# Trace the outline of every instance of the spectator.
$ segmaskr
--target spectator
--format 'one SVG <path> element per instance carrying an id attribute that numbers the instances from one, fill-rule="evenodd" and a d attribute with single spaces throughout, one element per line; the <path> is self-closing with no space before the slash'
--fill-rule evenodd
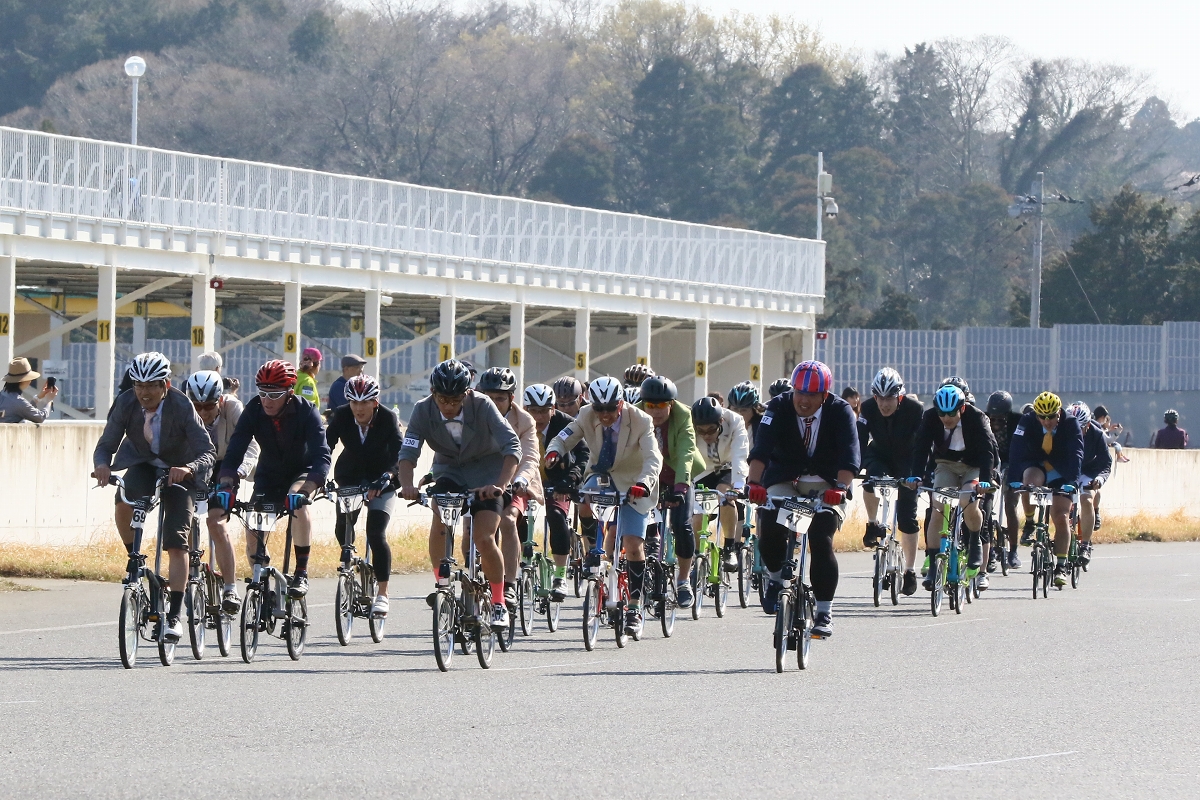
<path id="1" fill-rule="evenodd" d="M 0 394 L 0 423 L 20 423 L 26 420 L 39 424 L 46 420 L 53 401 L 58 393 L 57 387 L 43 386 L 35 399 L 36 406 L 23 396 L 23 392 L 40 374 L 32 369 L 29 361 L 25 358 L 17 358 L 10 362 L 4 381 L 4 386 Z"/>
<path id="2" fill-rule="evenodd" d="M 230 377 L 223 377 L 222 381 L 225 394 L 236 398 L 240 387 L 240 382 L 238 379 Z"/>
<path id="3" fill-rule="evenodd" d="M 221 373 L 223 368 L 223 359 L 219 352 L 215 351 L 206 351 L 199 356 L 197 362 L 198 366 L 197 371 L 213 371 Z"/>
<path id="4" fill-rule="evenodd" d="M 320 404 L 319 393 L 317 386 L 316 378 L 322 358 L 322 352 L 317 348 L 310 347 L 304 349 L 302 353 L 294 391 L 296 395 L 304 398 L 318 408 Z"/>
<path id="5" fill-rule="evenodd" d="M 1122 463 L 1127 463 L 1130 459 L 1123 454 L 1123 447 L 1119 439 L 1123 429 L 1121 425 L 1112 421 L 1106 407 L 1099 404 L 1093 411 L 1093 420 L 1103 432 L 1109 446 L 1113 449 L 1116 460 Z"/>
<path id="6" fill-rule="evenodd" d="M 856 417 L 860 417 L 861 397 L 858 391 L 853 386 L 846 386 L 841 393 L 841 398 L 849 404 Z"/>
<path id="7" fill-rule="evenodd" d="M 1166 425 L 1152 436 L 1151 447 L 1157 449 L 1185 449 L 1188 444 L 1188 433 L 1183 429 L 1178 427 L 1179 416 L 1177 410 L 1169 409 L 1164 414 L 1163 420 Z"/>
<path id="8" fill-rule="evenodd" d="M 346 382 L 351 378 L 362 373 L 367 361 L 354 353 L 343 357 L 341 361 L 342 376 L 335 380 L 331 385 L 327 399 L 327 404 L 330 411 L 334 410 L 341 406 L 346 404 L 345 393 Z"/>

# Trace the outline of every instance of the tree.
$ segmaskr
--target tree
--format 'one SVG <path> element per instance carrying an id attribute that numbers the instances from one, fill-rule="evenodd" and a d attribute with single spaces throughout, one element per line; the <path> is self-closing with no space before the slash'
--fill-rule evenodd
<path id="1" fill-rule="evenodd" d="M 897 291 L 892 286 L 888 286 L 884 289 L 882 302 L 871 315 L 863 327 L 875 329 L 890 329 L 913 330 L 920 328 L 920 322 L 914 310 L 918 303 L 918 299 L 910 294 Z"/>
<path id="2" fill-rule="evenodd" d="M 613 154 L 611 149 L 595 137 L 585 134 L 573 134 L 564 138 L 550 154 L 530 183 L 530 190 L 535 193 L 544 192 L 558 200 L 573 205 L 602 209 L 611 206 L 613 190 Z"/>
<path id="3" fill-rule="evenodd" d="M 308 13 L 303 20 L 289 35 L 289 45 L 292 52 L 301 62 L 312 64 L 320 64 L 324 62 L 327 51 L 337 37 L 336 21 L 322 10 L 318 9 Z"/>

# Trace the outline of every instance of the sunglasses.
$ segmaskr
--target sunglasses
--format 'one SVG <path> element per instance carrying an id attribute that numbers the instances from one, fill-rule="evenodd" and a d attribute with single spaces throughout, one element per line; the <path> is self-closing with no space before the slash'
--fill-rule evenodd
<path id="1" fill-rule="evenodd" d="M 664 409 L 672 407 L 672 402 L 668 401 L 658 402 L 653 402 L 647 401 L 643 403 L 646 409 Z"/>
<path id="2" fill-rule="evenodd" d="M 618 411 L 618 404 L 606 405 L 601 405 L 592 403 L 592 407 L 596 413 L 614 413 Z"/>
<path id="3" fill-rule="evenodd" d="M 278 400 L 284 398 L 290 391 L 286 389 L 277 390 L 260 388 L 257 395 L 261 398 L 271 400 Z"/>
<path id="4" fill-rule="evenodd" d="M 721 428 L 717 425 L 709 425 L 707 426 L 699 426 L 695 428 L 697 434 L 704 436 L 710 436 L 718 433 Z"/>
<path id="5" fill-rule="evenodd" d="M 198 410 L 212 410 L 218 407 L 218 401 L 213 401 L 206 403 L 194 403 L 195 408 Z"/>
<path id="6" fill-rule="evenodd" d="M 434 396 L 438 401 L 449 404 L 462 403 L 465 399 L 466 394 L 451 395 L 447 395 L 435 393 Z"/>
<path id="7" fill-rule="evenodd" d="M 1047 421 L 1051 420 L 1058 419 L 1059 415 L 1057 413 L 1049 415 L 1044 415 L 1038 414 L 1036 415 L 1039 420 L 1043 420 Z"/>
<path id="8" fill-rule="evenodd" d="M 954 411 L 950 412 L 939 411 L 939 416 L 943 418 L 951 418 L 959 415 L 959 409 Z"/>
<path id="9" fill-rule="evenodd" d="M 560 407 L 575 406 L 579 405 L 581 401 L 579 397 L 569 398 L 557 401 L 556 406 Z"/>

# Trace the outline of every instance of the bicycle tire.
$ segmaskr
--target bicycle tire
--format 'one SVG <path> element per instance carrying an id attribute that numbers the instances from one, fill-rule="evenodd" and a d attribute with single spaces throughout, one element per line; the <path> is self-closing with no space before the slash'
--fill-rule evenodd
<path id="1" fill-rule="evenodd" d="M 173 663 L 177 642 L 168 642 L 164 634 L 164 630 L 167 623 L 167 611 L 169 599 L 168 592 L 164 589 L 161 594 L 158 627 L 156 633 L 160 663 L 164 666 L 171 666 Z"/>
<path id="2" fill-rule="evenodd" d="M 508 625 L 496 633 L 497 642 L 501 652 L 508 652 L 512 646 L 515 639 L 518 612 L 516 607 L 509 609 L 508 621 Z M 485 617 L 481 615 L 481 619 L 490 619 L 490 612 Z"/>
<path id="3" fill-rule="evenodd" d="M 476 597 L 476 603 L 478 624 L 476 625 L 473 636 L 475 643 L 475 648 L 478 661 L 482 669 L 489 669 L 498 641 L 504 636 L 503 632 L 498 633 L 489 625 L 491 603 L 483 597 Z M 510 620 L 509 633 L 513 630 L 512 614 Z M 504 650 L 503 643 L 500 650 Z"/>
<path id="4" fill-rule="evenodd" d="M 1046 565 L 1043 571 L 1042 588 L 1042 595 L 1043 599 L 1049 598 L 1048 597 L 1049 588 L 1053 574 L 1053 570 L 1050 565 L 1052 563 L 1051 558 L 1048 554 L 1045 558 Z"/>
<path id="5" fill-rule="evenodd" d="M 1036 600 L 1038 595 L 1039 586 L 1041 579 L 1040 548 L 1035 545 L 1031 552 L 1032 593 L 1032 597 Z"/>
<path id="6" fill-rule="evenodd" d="M 531 636 L 535 617 L 533 577 L 528 570 L 523 570 L 518 585 L 518 609 L 520 616 L 521 631 L 523 636 Z"/>
<path id="7" fill-rule="evenodd" d="M 294 661 L 298 661 L 304 652 L 307 634 L 307 611 L 306 598 L 302 597 L 295 599 L 289 598 L 286 603 L 287 616 L 283 631 L 289 657 Z"/>
<path id="8" fill-rule="evenodd" d="M 723 618 L 728 607 L 729 583 L 729 573 L 726 572 L 721 564 L 721 551 L 714 545 L 711 557 L 719 568 L 717 583 L 710 584 L 713 592 L 714 610 L 718 618 Z"/>
<path id="9" fill-rule="evenodd" d="M 582 574 L 583 553 L 581 539 L 577 536 L 572 536 L 571 554 L 569 566 L 572 576 L 574 595 L 577 599 L 582 596 L 582 592 L 584 580 Z"/>
<path id="10" fill-rule="evenodd" d="M 547 628 L 549 632 L 554 633 L 558 630 L 562 604 L 561 602 L 556 602 L 547 597 L 546 601 L 547 605 L 546 618 Z"/>
<path id="11" fill-rule="evenodd" d="M 784 673 L 788 649 L 788 639 L 792 622 L 791 589 L 785 589 L 779 593 L 776 613 L 775 632 L 774 638 L 777 673 Z"/>
<path id="12" fill-rule="evenodd" d="M 354 605 L 357 595 L 355 583 L 348 574 L 342 573 L 338 578 L 335 594 L 334 612 L 335 616 L 335 629 L 339 643 L 343 646 L 347 646 L 353 637 L 354 611 Z"/>
<path id="13" fill-rule="evenodd" d="M 737 574 L 738 578 L 738 597 L 740 607 L 744 609 L 748 607 L 752 589 L 753 561 L 752 551 L 744 544 L 737 550 L 738 566 Z"/>
<path id="14" fill-rule="evenodd" d="M 259 640 L 260 621 L 262 606 L 262 598 L 261 591 L 256 587 L 249 587 L 242 605 L 240 624 L 240 650 L 242 659 L 246 663 L 251 663 L 256 656 Z"/>
<path id="15" fill-rule="evenodd" d="M 813 615 L 814 611 L 813 604 L 808 591 L 802 588 L 800 592 L 800 599 L 796 609 L 796 619 L 798 623 L 793 622 L 796 636 L 797 665 L 799 670 L 805 670 L 809 667 L 812 637 Z"/>
<path id="16" fill-rule="evenodd" d="M 660 565 L 660 584 L 662 599 L 659 603 L 659 617 L 660 625 L 664 638 L 670 638 L 673 634 L 678 612 L 677 589 L 675 581 L 669 571 Z"/>
<path id="17" fill-rule="evenodd" d="M 188 616 L 189 639 L 193 656 L 196 661 L 202 660 L 205 652 L 207 619 L 207 604 L 206 591 L 203 583 L 195 582 L 190 582 L 185 597 L 185 604 Z"/>
<path id="18" fill-rule="evenodd" d="M 903 577 L 903 556 L 897 551 L 895 543 L 890 550 L 891 555 L 888 566 L 891 574 L 891 580 L 889 588 L 891 602 L 893 606 L 897 606 L 901 592 Z"/>
<path id="19" fill-rule="evenodd" d="M 874 552 L 873 597 L 873 602 L 875 607 L 881 606 L 881 598 L 883 590 L 883 580 L 886 573 L 886 563 L 885 558 L 880 557 L 887 551 L 877 547 Z"/>
<path id="20" fill-rule="evenodd" d="M 1073 589 L 1077 589 L 1079 584 L 1081 573 L 1081 569 L 1080 565 L 1077 561 L 1071 564 L 1071 586 Z"/>
<path id="21" fill-rule="evenodd" d="M 695 557 L 689 577 L 693 593 L 693 600 L 691 608 L 692 620 L 698 620 L 703 614 L 703 599 L 707 586 L 708 564 L 707 553 Z"/>
<path id="22" fill-rule="evenodd" d="M 231 649 L 232 633 L 232 616 L 225 612 L 218 604 L 215 611 L 216 615 L 215 626 L 218 649 L 222 657 L 228 657 Z"/>
<path id="23" fill-rule="evenodd" d="M 931 592 L 931 612 L 934 617 L 939 616 L 943 604 L 944 596 L 944 574 L 941 572 L 943 560 L 940 556 L 932 559 L 930 567 L 933 572 L 933 588 Z"/>
<path id="24" fill-rule="evenodd" d="M 119 616 L 119 650 L 122 666 L 126 669 L 132 669 L 136 664 L 137 654 L 140 641 L 140 624 L 143 608 L 141 588 L 139 584 L 125 587 L 120 605 Z"/>
<path id="25" fill-rule="evenodd" d="M 438 668 L 442 672 L 446 672 L 451 668 L 455 647 L 455 633 L 456 627 L 455 610 L 456 606 L 452 593 L 448 591 L 437 590 L 435 594 L 432 615 L 432 630 L 435 658 Z"/>
<path id="26" fill-rule="evenodd" d="M 598 637 L 601 615 L 604 611 L 602 606 L 601 588 L 597 579 L 588 579 L 583 606 L 583 635 L 585 650 L 593 651 Z"/>

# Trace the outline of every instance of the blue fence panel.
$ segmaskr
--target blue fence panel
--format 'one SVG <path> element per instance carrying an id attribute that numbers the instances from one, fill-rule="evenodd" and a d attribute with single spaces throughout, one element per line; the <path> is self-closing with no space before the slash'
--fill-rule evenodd
<path id="1" fill-rule="evenodd" d="M 965 328 L 963 376 L 977 398 L 983 398 L 1000 389 L 1015 393 L 1038 393 L 1049 388 L 1051 375 L 1052 330 L 1048 329 L 1010 328 Z"/>
<path id="2" fill-rule="evenodd" d="M 1058 387 L 1060 392 L 1103 391 L 1154 391 L 1159 390 L 1162 366 L 1162 330 L 1159 326 L 1073 325 L 1056 325 L 1059 342 Z"/>
<path id="3" fill-rule="evenodd" d="M 1167 368 L 1168 388 L 1177 391 L 1191 391 L 1200 390 L 1200 322 L 1165 322 L 1167 342 Z"/>

